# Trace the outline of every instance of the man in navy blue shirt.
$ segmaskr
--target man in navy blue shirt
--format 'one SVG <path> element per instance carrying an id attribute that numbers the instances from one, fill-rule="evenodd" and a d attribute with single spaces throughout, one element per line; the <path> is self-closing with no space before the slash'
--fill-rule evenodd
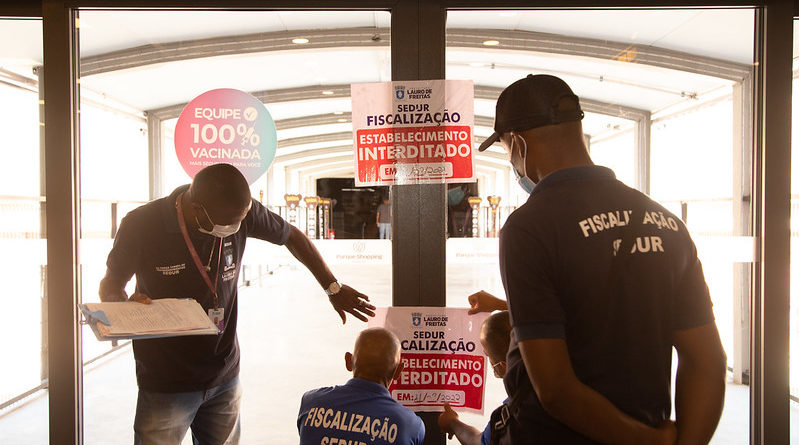
<path id="1" fill-rule="evenodd" d="M 500 271 L 508 300 L 513 328 L 505 385 L 512 400 L 519 393 L 525 394 L 510 426 L 511 444 L 706 444 L 713 435 L 722 409 L 727 364 L 712 313 L 712 306 L 694 244 L 682 221 L 645 195 L 620 183 L 610 169 L 594 165 L 588 154 L 581 124 L 582 114 L 578 99 L 563 80 L 549 75 L 529 75 L 506 88 L 496 102 L 495 133 L 480 146 L 481 151 L 497 141 L 506 149 L 521 186 L 531 193 L 526 203 L 510 215 L 500 234 Z M 672 347 L 676 348 L 679 360 L 676 381 L 676 427 L 670 420 L 671 408 L 670 388 Z"/>
<path id="2" fill-rule="evenodd" d="M 353 378 L 343 385 L 312 390 L 303 395 L 297 422 L 301 445 L 422 445 L 426 430 L 421 419 L 392 398 L 387 388 L 394 379 L 398 378 L 402 370 L 400 342 L 394 334 L 384 328 L 371 328 L 361 332 L 356 340 L 353 352 L 345 354 L 346 369 L 353 373 Z"/>
<path id="3" fill-rule="evenodd" d="M 155 200 L 132 211 L 123 218 L 107 261 L 107 272 L 100 284 L 101 301 L 135 301 L 148 304 L 152 299 L 192 297 L 200 303 L 221 330 L 216 336 L 188 336 L 133 341 L 133 346 L 139 390 L 134 428 L 135 444 L 179 444 L 190 426 L 195 444 L 237 444 L 240 435 L 239 412 L 241 390 L 238 383 L 239 365 L 239 348 L 236 335 L 237 317 L 237 278 L 247 238 L 251 237 L 286 246 L 296 258 L 308 268 L 327 293 L 333 307 L 345 322 L 347 312 L 364 321 L 373 314 L 368 298 L 348 286 L 339 284 L 309 239 L 301 232 L 251 198 L 249 187 L 243 175 L 230 164 L 215 164 L 198 172 L 190 185 L 179 187 L 167 197 Z M 129 298 L 124 287 L 134 274 L 137 278 L 135 292 Z"/>
<path id="4" fill-rule="evenodd" d="M 488 358 L 493 370 L 494 376 L 502 380 L 507 370 L 506 357 L 509 348 L 511 327 L 508 310 L 503 310 L 488 317 L 481 326 L 480 339 L 485 354 Z M 449 434 L 450 440 L 453 435 L 464 445 L 491 445 L 491 435 L 490 422 L 482 432 L 476 428 L 462 422 L 455 411 L 451 409 L 449 404 L 445 403 L 444 410 L 438 419 L 438 424 L 442 432 Z M 479 294 L 485 294 L 487 298 L 491 298 L 500 301 L 488 293 L 482 291 L 469 297 L 470 302 Z"/>

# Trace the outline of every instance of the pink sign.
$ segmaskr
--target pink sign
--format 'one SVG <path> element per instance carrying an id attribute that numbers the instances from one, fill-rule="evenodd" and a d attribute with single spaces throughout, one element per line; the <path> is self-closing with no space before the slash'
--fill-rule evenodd
<path id="1" fill-rule="evenodd" d="M 474 179 L 472 148 L 472 132 L 469 126 L 450 125 L 445 127 L 426 127 L 382 128 L 358 130 L 356 135 L 357 179 L 358 184 L 378 184 L 397 183 L 396 178 L 403 178 L 403 183 L 447 181 L 452 182 L 458 179 Z"/>
<path id="2" fill-rule="evenodd" d="M 274 158 L 277 145 L 276 129 L 273 119 L 261 101 L 246 92 L 233 89 L 216 89 L 205 92 L 193 99 L 183 110 L 177 121 L 174 140 L 177 157 L 181 165 L 188 175 L 193 178 L 198 171 L 209 165 L 220 163 L 228 163 L 238 168 L 251 185 L 267 171 Z"/>
<path id="3" fill-rule="evenodd" d="M 466 308 L 419 307 L 390 307 L 378 309 L 375 317 L 368 322 L 370 326 L 382 326 L 396 334 L 401 341 L 403 370 L 399 377 L 391 383 L 389 390 L 393 398 L 413 411 L 441 411 L 444 403 L 449 403 L 454 409 L 474 412 L 482 414 L 484 409 L 484 391 L 487 362 L 478 336 L 482 323 L 490 314 L 468 315 Z"/>
<path id="4" fill-rule="evenodd" d="M 458 80 L 425 80 L 351 84 L 355 163 L 355 182 L 357 186 L 409 184 L 474 182 L 475 174 L 473 158 L 474 90 L 472 81 Z"/>

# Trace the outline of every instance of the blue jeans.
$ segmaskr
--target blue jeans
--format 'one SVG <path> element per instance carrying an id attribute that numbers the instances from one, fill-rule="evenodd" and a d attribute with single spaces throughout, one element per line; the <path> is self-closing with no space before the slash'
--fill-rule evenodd
<path id="1" fill-rule="evenodd" d="M 179 445 L 190 426 L 194 445 L 207 445 L 238 444 L 240 436 L 240 420 L 239 411 L 242 392 L 238 376 L 229 382 L 203 391 L 176 393 L 167 393 L 151 392 L 139 389 L 134 427 L 134 445 Z"/>
<path id="2" fill-rule="evenodd" d="M 391 225 L 390 223 L 378 223 L 379 231 L 379 238 L 382 239 L 390 239 Z"/>

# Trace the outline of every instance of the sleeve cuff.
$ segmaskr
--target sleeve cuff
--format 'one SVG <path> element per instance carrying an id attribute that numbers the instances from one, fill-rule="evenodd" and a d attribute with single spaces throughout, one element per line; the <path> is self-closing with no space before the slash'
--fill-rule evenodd
<path id="1" fill-rule="evenodd" d="M 673 330 L 684 330 L 696 328 L 715 321 L 715 317 L 711 309 L 710 313 L 702 317 L 696 317 L 692 319 L 686 320 L 679 320 L 673 324 Z"/>
<path id="2" fill-rule="evenodd" d="M 118 272 L 119 268 L 115 267 L 115 265 L 109 260 L 106 265 L 107 267 L 106 272 L 106 276 L 112 280 L 122 284 L 123 288 L 133 277 L 134 273 L 122 273 Z"/>
<path id="3" fill-rule="evenodd" d="M 534 323 L 514 327 L 514 333 L 517 341 L 521 341 L 534 339 L 565 338 L 565 328 L 563 324 L 559 323 Z"/>

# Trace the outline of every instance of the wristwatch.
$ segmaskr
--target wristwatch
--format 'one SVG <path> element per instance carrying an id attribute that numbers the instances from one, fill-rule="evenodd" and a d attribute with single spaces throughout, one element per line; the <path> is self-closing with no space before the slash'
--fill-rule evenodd
<path id="1" fill-rule="evenodd" d="M 325 290 L 325 291 L 328 296 L 332 296 L 337 294 L 341 289 L 341 284 L 337 281 L 333 281 Z"/>

